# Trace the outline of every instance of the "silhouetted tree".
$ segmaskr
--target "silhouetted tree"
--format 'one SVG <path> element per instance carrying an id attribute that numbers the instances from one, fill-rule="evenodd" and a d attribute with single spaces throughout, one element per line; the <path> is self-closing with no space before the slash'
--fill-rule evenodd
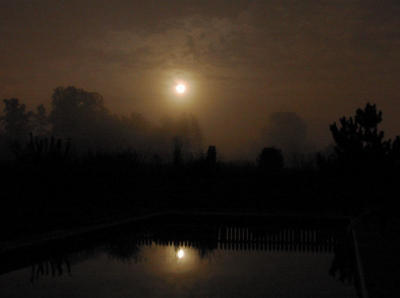
<path id="1" fill-rule="evenodd" d="M 94 92 L 90 92 L 70 86 L 66 88 L 62 87 L 56 88 L 52 96 L 52 109 L 49 118 L 53 128 L 53 134 L 59 137 L 64 137 L 71 138 L 74 144 L 85 145 L 98 145 L 99 143 L 106 144 L 108 140 L 105 136 L 111 136 L 107 132 L 110 127 L 111 116 L 108 111 L 104 106 L 102 96 Z"/>
<path id="2" fill-rule="evenodd" d="M 355 116 L 347 118 L 342 117 L 338 126 L 336 122 L 329 126 L 335 143 L 335 152 L 340 161 L 353 165 L 362 166 L 369 166 L 398 158 L 400 145 L 400 140 L 398 136 L 393 143 L 391 139 L 384 140 L 384 133 L 378 127 L 382 120 L 382 112 L 377 110 L 375 105 L 367 103 L 364 109 L 357 109 Z"/>
<path id="3" fill-rule="evenodd" d="M 183 146 L 182 141 L 179 137 L 175 137 L 174 140 L 173 160 L 173 162 L 174 166 L 178 166 L 182 165 L 183 161 L 183 152 L 182 148 Z"/>
<path id="4" fill-rule="evenodd" d="M 33 122 L 32 126 L 34 135 L 39 136 L 45 136 L 49 134 L 50 130 L 49 124 L 50 125 L 46 110 L 42 103 L 37 108 L 36 112 L 32 114 Z"/>
<path id="5" fill-rule="evenodd" d="M 20 141 L 23 139 L 28 137 L 30 129 L 30 119 L 33 113 L 29 112 L 26 112 L 26 108 L 24 104 L 20 104 L 18 99 L 14 98 L 9 99 L 4 99 L 3 101 L 5 105 L 4 110 L 4 115 L 0 118 L 6 137 L 13 141 Z"/>
<path id="6" fill-rule="evenodd" d="M 215 146 L 209 146 L 208 149 L 206 159 L 207 164 L 211 165 L 215 165 L 217 160 L 217 151 Z"/>
<path id="7" fill-rule="evenodd" d="M 267 147 L 262 149 L 262 151 L 258 157 L 257 161 L 258 167 L 264 170 L 277 171 L 282 169 L 284 165 L 284 161 L 282 153 L 279 149 L 272 147 Z"/>

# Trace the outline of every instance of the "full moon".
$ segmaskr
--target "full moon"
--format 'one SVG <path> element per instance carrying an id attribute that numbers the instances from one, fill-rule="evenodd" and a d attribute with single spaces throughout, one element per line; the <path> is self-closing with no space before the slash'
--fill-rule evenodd
<path id="1" fill-rule="evenodd" d="M 181 84 L 176 85 L 175 90 L 176 88 L 176 92 L 179 94 L 181 94 L 185 93 L 186 89 L 186 86 L 185 85 L 180 83 Z"/>

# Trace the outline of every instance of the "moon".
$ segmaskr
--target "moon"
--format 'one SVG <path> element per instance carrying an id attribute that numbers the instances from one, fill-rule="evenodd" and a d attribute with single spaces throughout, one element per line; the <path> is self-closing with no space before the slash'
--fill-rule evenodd
<path id="1" fill-rule="evenodd" d="M 177 257 L 180 259 L 182 259 L 183 258 L 185 254 L 183 249 L 180 249 L 177 253 Z"/>
<path id="2" fill-rule="evenodd" d="M 178 94 L 184 94 L 186 91 L 186 85 L 181 83 L 180 83 L 176 85 L 175 89 Z"/>

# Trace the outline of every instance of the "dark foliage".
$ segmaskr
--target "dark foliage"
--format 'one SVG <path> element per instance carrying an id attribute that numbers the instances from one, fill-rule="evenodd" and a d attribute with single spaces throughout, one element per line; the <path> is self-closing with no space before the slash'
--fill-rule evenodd
<path id="1" fill-rule="evenodd" d="M 272 171 L 281 171 L 284 165 L 284 161 L 282 153 L 279 149 L 272 147 L 265 147 L 267 148 L 263 148 L 263 149 L 258 157 L 257 162 L 259 168 L 263 170 Z"/>
<path id="2" fill-rule="evenodd" d="M 179 166 L 183 164 L 183 144 L 181 139 L 175 136 L 174 141 L 173 159 L 173 163 L 175 166 Z"/>
<path id="3" fill-rule="evenodd" d="M 217 160 L 217 153 L 216 146 L 209 146 L 207 152 L 206 161 L 208 165 L 214 166 L 216 164 Z"/>
<path id="4" fill-rule="evenodd" d="M 4 99 L 3 101 L 5 106 L 3 111 L 4 115 L 0 119 L 4 132 L 5 136 L 12 141 L 20 140 L 28 137 L 30 129 L 30 119 L 32 116 L 32 112 L 27 112 L 24 104 L 20 104 L 18 99 L 14 98 L 9 99 Z"/>
<path id="5" fill-rule="evenodd" d="M 367 104 L 364 109 L 357 109 L 355 116 L 347 118 L 343 116 L 340 120 L 340 125 L 333 123 L 330 128 L 335 144 L 335 151 L 340 162 L 349 166 L 364 167 L 371 167 L 390 163 L 394 163 L 399 156 L 400 137 L 396 137 L 394 141 L 390 139 L 384 141 L 384 132 L 380 130 L 378 126 L 382 121 L 382 111 L 378 111 L 375 105 Z"/>

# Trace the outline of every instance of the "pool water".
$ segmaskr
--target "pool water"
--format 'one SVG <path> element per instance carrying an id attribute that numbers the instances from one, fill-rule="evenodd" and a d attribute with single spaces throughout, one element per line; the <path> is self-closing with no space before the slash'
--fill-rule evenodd
<path id="1" fill-rule="evenodd" d="M 296 223 L 233 223 L 199 222 L 188 224 L 182 224 L 178 222 L 170 223 L 151 222 L 122 227 L 98 234 L 72 239 L 9 258 L 7 270 L 0 275 L 0 297 L 152 297 L 314 297 L 318 298 L 331 297 L 357 297 L 352 259 L 345 246 L 345 233 L 342 226 L 300 225 Z"/>

